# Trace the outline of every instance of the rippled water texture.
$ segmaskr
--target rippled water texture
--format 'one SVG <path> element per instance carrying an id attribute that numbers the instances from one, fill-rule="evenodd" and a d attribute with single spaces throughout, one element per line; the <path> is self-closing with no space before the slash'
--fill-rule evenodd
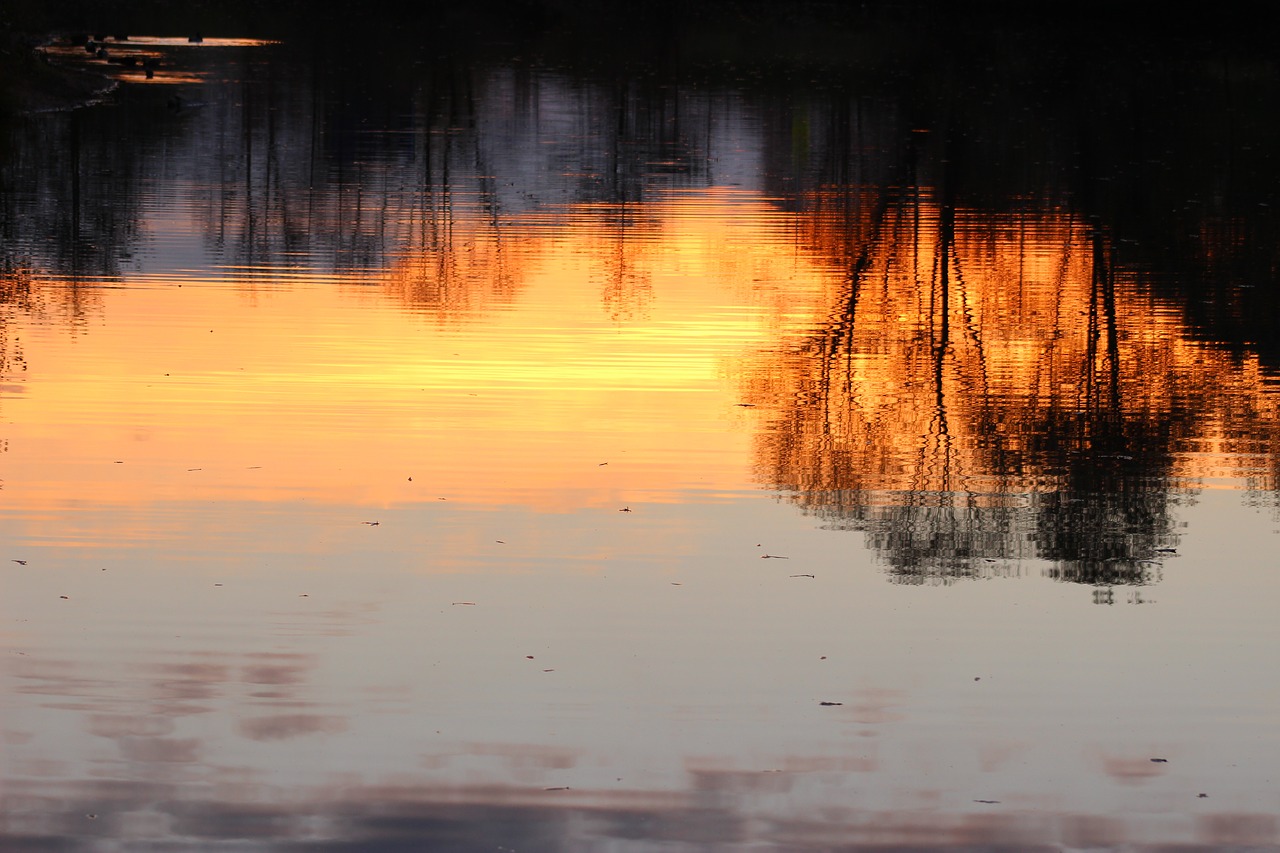
<path id="1" fill-rule="evenodd" d="M 1093 95 L 928 93 L 879 77 L 745 82 L 731 68 L 699 77 L 603 75 L 532 61 L 432 60 L 390 83 L 315 65 L 273 42 L 132 38 L 139 65 L 112 63 L 73 45 L 49 48 L 56 61 L 101 64 L 127 82 L 100 106 L 29 116 L 6 128 L 0 216 L 0 847 L 57 850 L 591 849 L 1078 848 L 1280 844 L 1276 581 L 1278 451 L 1274 175 L 1256 170 L 1269 133 L 1247 106 L 1219 125 L 1220 86 L 1246 106 L 1275 79 L 1227 66 L 1173 72 L 1180 114 L 1112 77 Z"/>

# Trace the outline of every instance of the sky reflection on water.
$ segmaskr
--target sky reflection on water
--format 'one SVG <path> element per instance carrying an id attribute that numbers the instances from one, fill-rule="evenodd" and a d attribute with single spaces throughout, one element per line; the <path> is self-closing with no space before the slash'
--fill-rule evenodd
<path id="1" fill-rule="evenodd" d="M 1242 284 L 1229 276 L 1210 312 L 1193 307 L 1221 256 L 1183 256 L 1185 282 L 1131 258 L 1105 203 L 1082 200 L 1067 163 L 1037 161 L 1037 190 L 983 205 L 963 154 L 977 130 L 923 125 L 892 97 L 647 85 L 509 65 L 431 68 L 398 111 L 372 100 L 340 100 L 276 45 L 224 50 L 176 106 L 152 89 L 126 89 L 116 104 L 20 123 L 4 165 L 0 521 L 5 551 L 0 836 L 17 849 L 202 849 L 239 840 L 252 849 L 531 849 L 873 845 L 1073 846 L 1277 844 L 1275 684 L 1275 358 L 1243 339 Z M 1228 268 L 1258 263 L 1245 247 Z"/>

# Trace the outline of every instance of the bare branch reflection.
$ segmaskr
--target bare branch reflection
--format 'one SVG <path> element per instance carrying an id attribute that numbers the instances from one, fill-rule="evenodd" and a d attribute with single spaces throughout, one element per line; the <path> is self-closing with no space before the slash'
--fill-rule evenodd
<path id="1" fill-rule="evenodd" d="M 1158 578 L 1160 561 L 1177 545 L 1173 506 L 1211 472 L 1186 454 L 1225 432 L 1257 433 L 1257 425 L 1271 423 L 1257 385 L 1242 396 L 1257 401 L 1248 415 L 1226 401 L 1241 391 L 1238 359 L 1189 341 L 1188 330 L 1139 275 L 1117 266 L 1105 231 L 1050 206 L 997 213 L 961 206 L 949 188 L 950 154 L 941 142 L 940 184 L 820 189 L 807 199 L 803 238 L 848 273 L 830 294 L 831 313 L 797 344 L 763 359 L 748 380 L 752 400 L 772 413 L 756 444 L 760 477 L 833 527 L 864 531 L 900 583 L 924 583 L 1019 572 L 1018 562 L 1048 559 L 1052 578 L 1095 585 L 1142 584 Z"/>

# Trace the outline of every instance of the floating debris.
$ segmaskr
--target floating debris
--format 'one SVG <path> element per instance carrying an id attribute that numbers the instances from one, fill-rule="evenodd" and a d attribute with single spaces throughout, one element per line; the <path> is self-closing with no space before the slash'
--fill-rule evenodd
<path id="1" fill-rule="evenodd" d="M 572 789 L 568 786 L 560 786 L 558 787 L 547 787 L 542 790 L 546 791 L 566 791 Z"/>
<path id="2" fill-rule="evenodd" d="M 1153 763 L 1168 763 L 1168 759 L 1162 758 L 1152 758 L 1149 760 Z"/>
<path id="3" fill-rule="evenodd" d="M 475 606 L 476 603 L 471 601 L 457 601 L 452 603 L 453 606 Z"/>
<path id="4" fill-rule="evenodd" d="M 20 565 L 27 565 L 27 560 L 16 559 L 12 559 L 11 561 Z"/>
<path id="5" fill-rule="evenodd" d="M 789 557 L 785 556 L 765 554 L 760 557 L 763 559 L 789 559 Z"/>
<path id="6" fill-rule="evenodd" d="M 840 706 L 844 704 L 842 702 L 820 701 L 820 706 Z"/>
<path id="7" fill-rule="evenodd" d="M 788 577 L 795 578 L 815 578 L 815 575 L 811 574 L 793 574 Z"/>
<path id="8" fill-rule="evenodd" d="M 998 804 L 1002 801 L 980 799 L 976 799 L 972 801 L 976 803 L 987 804 Z"/>
<path id="9" fill-rule="evenodd" d="M 372 526 L 376 526 L 380 525 L 380 521 L 365 521 L 361 524 Z"/>

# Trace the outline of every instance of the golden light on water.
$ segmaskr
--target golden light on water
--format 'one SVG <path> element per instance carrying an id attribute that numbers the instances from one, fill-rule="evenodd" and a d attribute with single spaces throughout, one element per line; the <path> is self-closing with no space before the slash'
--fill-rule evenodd
<path id="1" fill-rule="evenodd" d="M 923 201 L 909 222 L 882 232 L 855 293 L 833 270 L 820 242 L 796 249 L 803 221 L 787 221 L 765 203 L 716 191 L 678 195 L 636 211 L 644 221 L 620 229 L 617 208 L 590 206 L 563 211 L 561 228 L 510 227 L 499 242 L 483 220 L 465 220 L 453 233 L 473 249 L 452 256 L 454 282 L 439 279 L 439 252 L 409 252 L 387 272 L 352 280 L 309 272 L 224 269 L 225 278 L 150 278 L 93 294 L 112 321 L 72 334 L 48 326 L 30 329 L 40 353 L 24 393 L 6 404 L 13 441 L 32 447 L 8 478 L 46 499 L 120 503 L 212 499 L 268 502 L 291 498 L 381 506 L 446 497 L 562 509 L 632 500 L 680 500 L 683 488 L 712 492 L 747 487 L 752 443 L 779 483 L 808 492 L 854 488 L 870 491 L 1031 491 L 1047 482 L 1025 440 L 1049 419 L 1152 418 L 1193 396 L 1201 417 L 1179 429 L 1179 441 L 1209 443 L 1226 430 L 1215 394 L 1253 374 L 1189 340 L 1177 317 L 1124 275 L 1100 284 L 1096 247 L 1084 226 L 1061 214 L 995 221 L 959 213 L 943 247 L 938 207 Z M 1211 456 L 1181 454 L 1173 477 L 1198 480 L 1221 473 Z M 1262 387 L 1246 392 L 1263 411 Z M 642 286 L 619 290 L 620 275 Z"/>
<path id="2" fill-rule="evenodd" d="M 34 449 L 9 476 L 46 498 L 123 503 L 212 499 L 268 502 L 294 498 L 375 506 L 448 497 L 559 509 L 629 500 L 678 500 L 682 489 L 742 489 L 749 436 L 744 428 L 726 445 L 724 425 L 742 416 L 732 375 L 741 356 L 771 344 L 779 329 L 776 304 L 739 305 L 737 274 L 747 268 L 788 284 L 788 301 L 822 288 L 821 270 L 797 265 L 770 228 L 757 226 L 736 207 L 697 198 L 674 200 L 649 212 L 655 221 L 645 237 L 620 245 L 608 229 L 609 210 L 569 210 L 565 229 L 549 242 L 546 229 L 510 230 L 503 254 L 472 254 L 456 285 L 470 300 L 422 304 L 425 261 L 413 254 L 374 281 L 282 274 L 278 283 L 256 270 L 244 279 L 154 278 L 97 292 L 112 322 L 72 335 L 55 328 L 36 328 L 41 353 L 20 403 L 11 406 L 14 440 Z M 609 290 L 621 264 L 646 281 L 653 297 L 626 306 Z M 508 283 L 503 293 L 473 299 L 497 273 Z M 609 298 L 628 318 L 611 317 Z M 91 364 L 81 358 L 87 342 L 94 350 Z M 482 224 L 471 243 L 484 244 Z"/>

